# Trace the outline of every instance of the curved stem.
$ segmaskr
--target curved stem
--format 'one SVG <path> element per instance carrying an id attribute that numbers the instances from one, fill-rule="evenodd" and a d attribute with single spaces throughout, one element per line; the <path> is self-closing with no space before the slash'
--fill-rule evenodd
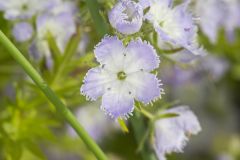
<path id="1" fill-rule="evenodd" d="M 39 88 L 51 102 L 56 108 L 56 109 L 60 115 L 64 117 L 66 121 L 67 121 L 82 139 L 83 141 L 87 146 L 95 155 L 99 160 L 107 160 L 107 158 L 103 152 L 95 142 L 84 129 L 78 122 L 76 118 L 51 89 L 37 72 L 21 53 L 14 45 L 4 34 L 0 29 L 0 44 L 4 46 L 6 49 L 11 55 L 22 67 L 25 71 L 32 79 Z"/>

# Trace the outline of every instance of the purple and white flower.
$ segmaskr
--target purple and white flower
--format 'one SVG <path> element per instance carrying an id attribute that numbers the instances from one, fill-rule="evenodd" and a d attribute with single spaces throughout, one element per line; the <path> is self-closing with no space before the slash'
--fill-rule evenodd
<path id="1" fill-rule="evenodd" d="M 33 32 L 33 28 L 32 28 L 31 24 L 30 24 L 26 22 L 22 22 L 15 24 L 12 31 L 14 36 L 16 40 L 16 41 L 20 42 L 24 42 L 30 40 L 32 36 Z"/>
<path id="2" fill-rule="evenodd" d="M 205 1 L 196 1 L 195 10 L 198 17 L 199 15 L 200 21 L 199 20 L 200 27 L 201 29 L 204 34 L 208 36 L 209 39 L 212 43 L 216 43 L 218 37 L 218 33 L 222 26 L 225 30 L 227 36 L 230 41 L 234 41 L 234 32 L 237 27 L 240 27 L 240 2 L 237 0 L 207 0 Z"/>
<path id="3" fill-rule="evenodd" d="M 45 57 L 48 63 L 50 68 L 52 63 L 51 60 L 51 52 L 48 43 L 48 35 L 51 34 L 51 35 L 55 40 L 58 47 L 62 53 L 63 53 L 67 43 L 72 35 L 77 32 L 76 31 L 76 27 L 73 15 L 70 13 L 62 13 L 57 15 L 49 14 L 45 13 L 47 14 L 39 15 L 37 18 L 36 27 L 37 31 L 36 35 L 37 34 L 35 39 L 31 46 L 31 52 L 33 55 L 40 54 L 38 57 Z"/>
<path id="4" fill-rule="evenodd" d="M 199 55 L 203 55 L 204 53 L 200 47 L 199 46 L 197 40 L 197 27 L 194 23 L 193 17 L 192 16 L 187 10 L 188 1 L 182 4 L 175 7 L 172 6 L 172 0 L 160 0 L 162 1 L 154 0 L 149 0 L 150 5 L 148 6 L 150 7 L 148 12 L 146 13 L 145 18 L 151 22 L 159 36 L 159 41 L 163 41 L 165 43 L 169 43 L 173 48 L 177 48 L 182 47 L 190 54 Z M 164 49 L 163 46 L 159 46 L 159 47 Z"/>
<path id="5" fill-rule="evenodd" d="M 97 61 L 101 64 L 98 67 L 90 69 L 86 75 L 84 81 L 84 83 L 81 88 L 81 93 L 91 100 L 95 100 L 102 96 L 102 101 L 101 108 L 109 115 L 113 118 L 123 117 L 127 117 L 134 109 L 134 100 L 137 100 L 147 104 L 156 99 L 160 97 L 164 90 L 160 88 L 161 83 L 160 82 L 155 75 L 150 73 L 152 71 L 157 68 L 160 62 L 155 50 L 150 44 L 139 39 L 135 41 L 131 41 L 127 46 L 124 46 L 122 42 L 116 36 L 112 37 L 106 36 L 96 47 L 94 51 Z"/>
<path id="6" fill-rule="evenodd" d="M 135 2 L 131 0 L 120 0 L 112 9 L 109 13 L 108 16 L 109 16 L 109 20 L 111 24 L 115 29 L 121 33 L 126 34 L 132 34 L 137 32 L 141 29 L 143 18 L 143 11 L 142 6 Z"/>
<path id="7" fill-rule="evenodd" d="M 46 64 L 47 68 L 51 68 L 53 63 L 51 52 L 48 42 L 49 35 L 50 35 L 55 39 L 57 46 L 59 49 L 61 53 L 63 53 L 65 49 L 67 43 L 72 35 L 76 33 L 76 29 L 75 18 L 76 8 L 73 2 L 68 2 L 61 0 L 48 0 L 50 1 L 43 0 L 39 5 L 45 4 L 42 10 L 38 12 L 37 16 L 36 17 L 36 36 L 33 40 L 29 48 L 29 51 L 33 58 L 37 60 L 44 58 L 46 59 Z"/>
<path id="8" fill-rule="evenodd" d="M 165 154 L 168 154 L 174 152 L 182 152 L 188 140 L 190 135 L 194 135 L 198 134 L 201 130 L 201 127 L 197 118 L 195 114 L 186 106 L 181 106 L 167 110 L 163 113 L 175 113 L 179 115 L 176 117 L 171 118 L 161 119 L 155 122 L 155 144 L 154 148 L 159 160 L 165 160 Z"/>

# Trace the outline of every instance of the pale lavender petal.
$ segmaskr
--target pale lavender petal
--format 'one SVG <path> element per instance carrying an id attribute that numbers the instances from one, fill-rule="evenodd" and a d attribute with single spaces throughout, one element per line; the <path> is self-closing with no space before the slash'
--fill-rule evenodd
<path id="1" fill-rule="evenodd" d="M 127 73 L 130 73 L 142 70 L 147 71 L 151 71 L 155 69 L 159 66 L 160 61 L 158 56 L 155 50 L 152 45 L 145 41 L 144 42 L 140 39 L 136 40 L 138 41 L 131 41 L 128 45 L 126 49 L 126 53 L 124 63 L 124 67 Z"/>
<path id="2" fill-rule="evenodd" d="M 164 113 L 175 113 L 179 116 L 170 118 L 160 119 L 155 123 L 155 144 L 154 148 L 160 160 L 164 159 L 164 155 L 169 153 L 176 152 L 183 152 L 183 148 L 185 147 L 187 142 L 189 139 L 188 135 L 191 134 L 197 135 L 196 134 L 201 131 L 201 127 L 197 118 L 195 115 L 188 107 L 184 106 L 179 106 L 181 107 L 178 107 L 166 110 Z"/>
<path id="3" fill-rule="evenodd" d="M 115 119 L 120 117 L 123 118 L 128 117 L 131 112 L 133 111 L 134 107 L 134 101 L 133 97 L 129 96 L 129 94 L 127 93 L 115 92 L 111 92 L 111 91 L 105 93 L 102 98 L 102 102 L 101 109 L 102 109 L 111 117 Z"/>
<path id="4" fill-rule="evenodd" d="M 155 149 L 159 156 L 160 155 L 164 155 L 168 153 L 175 152 L 182 152 L 185 146 L 188 139 L 183 130 L 181 130 L 177 124 L 178 122 L 173 121 L 172 118 L 165 118 L 167 119 L 162 119 L 158 120 L 155 124 Z"/>
<path id="5" fill-rule="evenodd" d="M 188 106 L 177 106 L 179 107 L 172 108 L 167 110 L 166 113 L 176 113 L 180 115 L 174 119 L 179 122 L 176 124 L 180 125 L 178 126 L 185 131 L 184 132 L 188 134 L 189 133 L 194 135 L 198 134 L 201 130 L 201 127 L 198 120 L 197 116 L 192 112 Z"/>
<path id="6" fill-rule="evenodd" d="M 98 62 L 104 65 L 105 65 L 111 64 L 112 70 L 113 68 L 117 68 L 122 64 L 118 62 L 120 62 L 123 60 L 123 56 L 125 49 L 124 45 L 123 45 L 122 41 L 119 40 L 116 36 L 112 37 L 108 36 L 105 36 L 100 43 L 97 44 L 94 51 L 95 57 L 96 57 Z"/>
<path id="7" fill-rule="evenodd" d="M 25 22 L 21 22 L 16 24 L 15 24 L 12 33 L 13 31 L 13 34 L 15 38 L 18 42 L 22 42 L 27 41 L 31 38 L 33 33 L 33 29 L 31 25 L 29 23 Z"/>
<path id="8" fill-rule="evenodd" d="M 131 34 L 135 33 L 139 31 L 142 25 L 143 14 L 143 10 L 141 5 L 138 4 L 133 1 L 129 0 L 121 0 L 123 1 L 119 1 L 108 14 L 109 20 L 112 26 L 121 33 L 126 34 Z"/>
<path id="9" fill-rule="evenodd" d="M 105 85 L 113 81 L 114 77 L 110 77 L 108 73 L 100 67 L 96 67 L 89 70 L 84 79 L 84 84 L 82 85 L 80 90 L 81 94 L 85 95 L 89 100 L 95 100 L 104 94 L 106 87 Z"/>
<path id="10" fill-rule="evenodd" d="M 135 96 L 136 100 L 138 100 L 146 104 L 147 104 L 160 98 L 161 98 L 161 96 L 164 92 L 160 85 L 162 85 L 155 75 L 145 72 L 140 72 L 142 71 L 128 75 L 127 79 L 126 80 L 130 85 L 133 91 L 134 91 L 133 93 Z"/>
<path id="11" fill-rule="evenodd" d="M 179 39 L 176 40 L 178 43 L 184 46 L 187 46 L 191 44 L 195 39 L 197 32 L 197 28 L 195 24 L 194 23 L 192 15 L 189 13 L 188 13 L 186 8 L 187 2 L 183 3 L 185 4 L 180 5 L 175 8 L 175 14 L 177 23 L 179 23 L 179 28 L 180 26 L 183 33 L 183 36 Z"/>

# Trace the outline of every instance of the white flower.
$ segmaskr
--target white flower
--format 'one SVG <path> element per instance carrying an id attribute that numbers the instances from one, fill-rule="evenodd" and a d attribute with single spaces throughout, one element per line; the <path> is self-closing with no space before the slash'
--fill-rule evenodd
<path id="1" fill-rule="evenodd" d="M 91 100 L 95 100 L 102 96 L 102 103 L 101 108 L 109 115 L 113 118 L 126 117 L 133 111 L 134 107 L 134 100 L 137 100 L 147 104 L 156 99 L 160 97 L 163 91 L 160 86 L 161 84 L 155 75 L 150 72 L 157 68 L 160 62 L 156 52 L 152 46 L 146 42 L 144 42 L 140 39 L 133 41 L 129 42 L 127 46 L 124 46 L 122 42 L 116 37 L 110 37 L 106 36 L 96 47 L 94 51 L 97 60 L 101 65 L 89 70 L 84 79 L 84 83 L 81 88 L 81 93 Z"/>
<path id="2" fill-rule="evenodd" d="M 180 107 L 173 108 L 166 111 L 163 113 L 175 113 L 179 115 L 177 117 L 162 119 L 156 121 L 155 126 L 155 144 L 154 148 L 156 153 L 157 153 L 159 160 L 165 160 L 165 154 L 168 154 L 174 152 L 183 152 L 183 148 L 185 147 L 186 143 L 189 139 L 189 135 L 195 135 L 199 132 L 201 131 L 201 127 L 197 118 L 195 115 L 188 107 L 184 106 L 180 106 Z"/>
<path id="3" fill-rule="evenodd" d="M 164 42 L 165 43 L 169 43 L 173 48 L 177 48 L 181 47 L 185 49 L 184 51 L 188 54 L 198 55 L 202 55 L 206 54 L 204 52 L 199 45 L 197 41 L 197 27 L 194 23 L 193 16 L 187 11 L 188 1 L 180 5 L 173 7 L 172 2 L 172 0 L 148 0 L 149 2 L 149 11 L 146 13 L 145 18 L 152 23 L 155 29 L 159 36 L 159 40 Z M 160 48 L 165 49 L 162 47 L 165 47 L 161 41 L 160 44 Z"/>

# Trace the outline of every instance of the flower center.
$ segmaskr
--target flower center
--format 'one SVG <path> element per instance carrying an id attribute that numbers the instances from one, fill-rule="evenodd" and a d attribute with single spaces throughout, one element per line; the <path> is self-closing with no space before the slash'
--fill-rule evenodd
<path id="1" fill-rule="evenodd" d="M 164 21 L 162 21 L 158 24 L 162 27 L 164 27 Z"/>
<path id="2" fill-rule="evenodd" d="M 117 76 L 119 80 L 123 80 L 126 79 L 127 76 L 125 72 L 121 71 L 119 72 L 118 72 Z"/>
<path id="3" fill-rule="evenodd" d="M 23 11 L 27 11 L 28 9 L 28 5 L 27 4 L 23 4 L 22 7 L 22 8 Z"/>

